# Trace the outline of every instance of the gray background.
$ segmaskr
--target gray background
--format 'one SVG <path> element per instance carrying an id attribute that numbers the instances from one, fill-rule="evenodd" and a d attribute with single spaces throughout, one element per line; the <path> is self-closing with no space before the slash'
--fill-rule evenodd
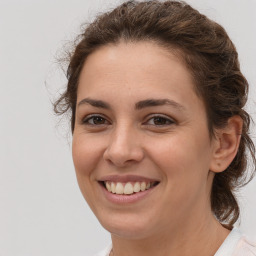
<path id="1" fill-rule="evenodd" d="M 77 0 L 68 1 L 64 0 L 0 0 L 0 100 L 1 104 L 0 113 L 0 256 L 38 256 L 45 255 L 49 256 L 92 255 L 110 242 L 110 236 L 99 224 L 84 201 L 77 184 L 71 157 L 70 136 L 67 136 L 68 127 L 65 120 L 59 122 L 52 112 L 51 101 L 66 81 L 55 59 L 56 55 L 62 51 L 62 47 L 78 33 L 81 23 L 92 20 L 96 13 L 110 8 L 121 1 Z M 251 85 L 249 101 L 247 108 L 256 121 L 255 109 L 256 87 L 256 0 L 191 0 L 187 1 L 201 11 L 224 26 L 237 47 L 240 56 L 241 68 Z M 256 238 L 256 178 L 238 194 L 242 210 L 241 229 L 248 234 Z M 252 131 L 255 138 L 255 126 Z"/>

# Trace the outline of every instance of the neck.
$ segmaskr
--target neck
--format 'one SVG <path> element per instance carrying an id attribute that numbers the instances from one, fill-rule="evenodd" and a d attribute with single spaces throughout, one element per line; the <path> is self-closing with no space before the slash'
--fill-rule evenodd
<path id="1" fill-rule="evenodd" d="M 139 239 L 126 239 L 112 234 L 113 252 L 112 256 L 151 256 L 155 255 L 168 256 L 172 255 L 179 256 L 197 256 L 214 255 L 229 233 L 230 231 L 226 229 L 212 216 L 208 219 L 198 221 L 194 221 L 179 223 L 174 228 L 167 228 L 151 236 Z"/>

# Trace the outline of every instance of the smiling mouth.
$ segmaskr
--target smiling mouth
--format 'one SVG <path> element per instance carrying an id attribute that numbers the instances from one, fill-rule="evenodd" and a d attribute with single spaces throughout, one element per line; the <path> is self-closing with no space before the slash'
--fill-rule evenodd
<path id="1" fill-rule="evenodd" d="M 160 183 L 156 181 L 152 182 L 141 181 L 133 182 L 135 181 L 130 182 L 126 182 L 124 183 L 120 182 L 106 181 L 100 181 L 101 185 L 104 186 L 107 191 L 113 194 L 124 195 L 130 195 L 145 191 L 146 190 L 148 190 L 158 185 Z"/>

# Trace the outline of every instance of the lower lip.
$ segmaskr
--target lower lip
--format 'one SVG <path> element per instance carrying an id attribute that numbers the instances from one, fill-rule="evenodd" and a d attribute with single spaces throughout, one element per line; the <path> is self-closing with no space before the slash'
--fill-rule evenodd
<path id="1" fill-rule="evenodd" d="M 104 186 L 100 185 L 101 188 L 104 194 L 108 201 L 109 201 L 116 204 L 128 204 L 137 202 L 149 196 L 153 191 L 156 187 L 157 186 L 151 187 L 151 188 L 144 191 L 139 192 L 129 195 L 121 194 L 123 195 L 115 194 L 114 194 L 108 191 Z"/>

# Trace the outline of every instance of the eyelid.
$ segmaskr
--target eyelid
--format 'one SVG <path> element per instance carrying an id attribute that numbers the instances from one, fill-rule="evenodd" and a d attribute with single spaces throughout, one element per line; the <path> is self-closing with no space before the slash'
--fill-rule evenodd
<path id="1" fill-rule="evenodd" d="M 154 125 L 157 126 L 166 126 L 174 124 L 178 123 L 177 122 L 175 119 L 163 114 L 153 114 L 148 116 L 146 122 L 144 123 L 146 123 L 153 118 L 159 117 L 165 119 L 170 122 L 170 124 L 160 125 Z"/>
<path id="2" fill-rule="evenodd" d="M 178 123 L 177 122 L 175 119 L 163 114 L 150 114 L 152 115 L 148 115 L 145 122 L 143 122 L 143 124 L 153 126 L 168 126 L 174 124 Z M 82 118 L 81 123 L 84 124 L 94 126 L 98 126 L 105 125 L 107 124 L 90 124 L 88 121 L 93 118 L 98 117 L 100 117 L 104 119 L 108 124 L 112 124 L 111 123 L 105 115 L 96 113 L 92 113 L 94 114 L 89 114 Z M 157 117 L 165 119 L 169 122 L 169 124 L 157 125 L 151 124 L 147 124 L 149 121 L 150 120 Z"/>
<path id="3" fill-rule="evenodd" d="M 93 118 L 98 117 L 100 117 L 104 119 L 109 123 L 110 123 L 108 119 L 102 114 L 99 114 L 96 113 L 87 115 L 83 118 L 82 117 L 81 123 L 84 124 L 94 126 L 100 126 L 100 125 L 99 123 L 98 125 L 96 124 L 90 124 L 88 121 Z M 104 124 L 100 124 L 103 125 L 106 125 Z"/>

